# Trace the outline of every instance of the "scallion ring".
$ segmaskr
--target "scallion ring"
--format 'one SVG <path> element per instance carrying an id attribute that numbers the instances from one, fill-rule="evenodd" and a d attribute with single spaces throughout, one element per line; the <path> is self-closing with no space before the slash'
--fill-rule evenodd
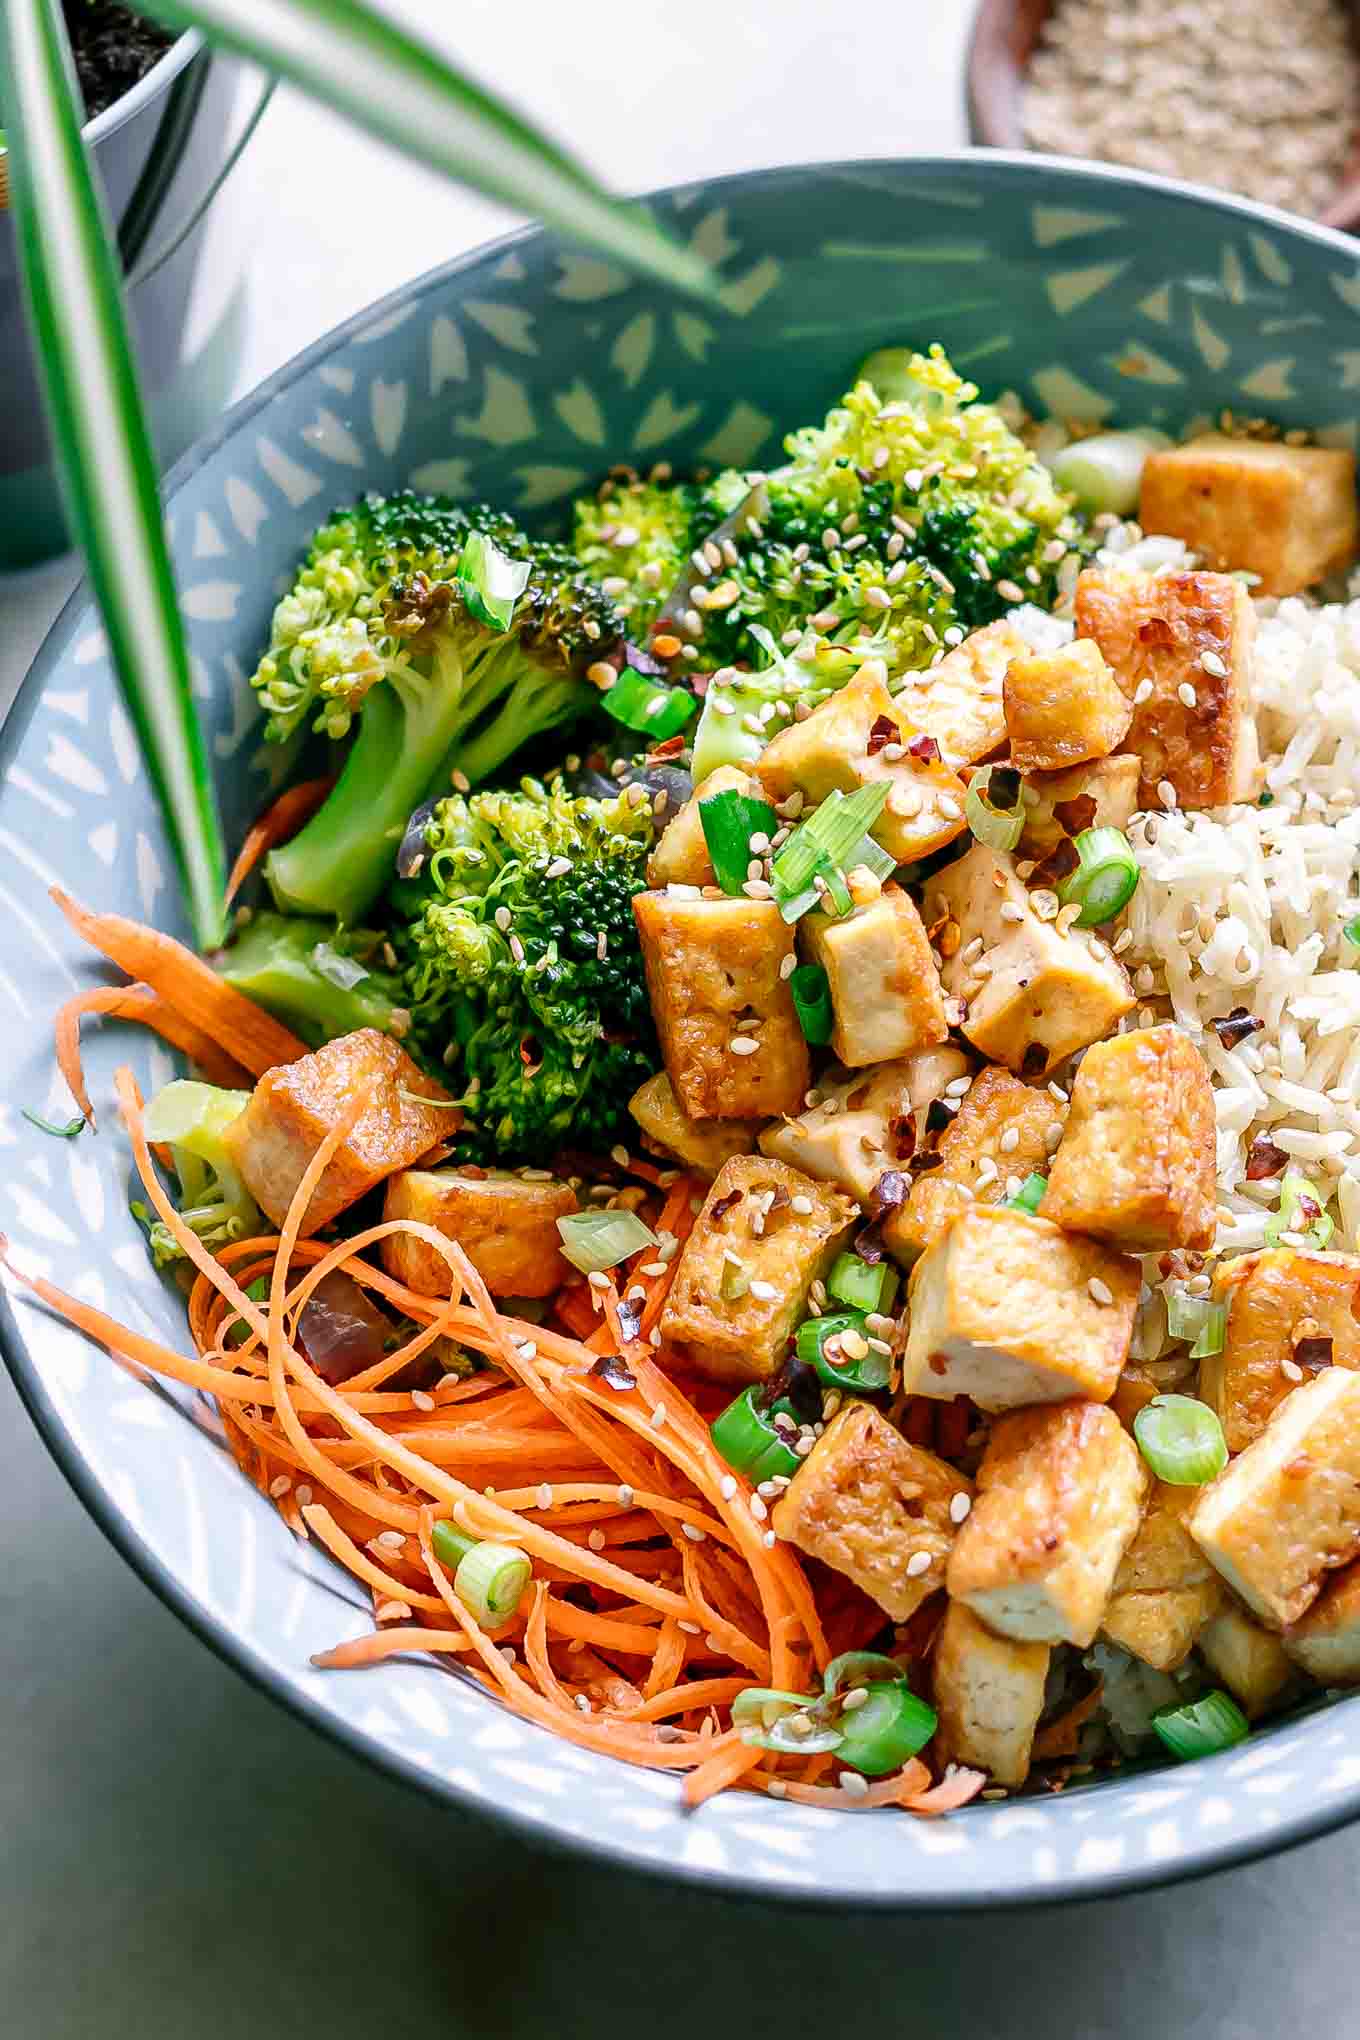
<path id="1" fill-rule="evenodd" d="M 439 1561 L 453 1571 L 454 1592 L 481 1625 L 488 1628 L 499 1628 L 514 1616 L 533 1571 L 529 1557 L 517 1547 L 490 1540 L 478 1540 L 462 1532 L 445 1518 L 435 1523 L 431 1541 Z"/>
<path id="2" fill-rule="evenodd" d="M 934 1709 L 911 1691 L 904 1678 L 868 1684 L 867 1697 L 859 1706 L 841 1713 L 841 1737 L 836 1759 L 867 1776 L 886 1776 L 917 1754 L 934 1735 L 939 1721 Z"/>
<path id="3" fill-rule="evenodd" d="M 1310 1247 L 1325 1249 L 1333 1236 L 1334 1222 L 1324 1208 L 1323 1196 L 1309 1179 L 1297 1170 L 1287 1168 L 1281 1182 L 1280 1208 L 1266 1221 L 1265 1236 L 1267 1247 L 1277 1247 L 1285 1234 L 1297 1235 Z"/>
<path id="4" fill-rule="evenodd" d="M 1087 929 L 1109 921 L 1126 907 L 1139 883 L 1139 866 L 1124 832 L 1110 826 L 1084 830 L 1072 843 L 1080 863 L 1056 888 L 1061 906 L 1080 905 L 1076 925 Z"/>
<path id="5" fill-rule="evenodd" d="M 531 571 L 530 562 L 513 560 L 481 532 L 468 533 L 459 561 L 457 584 L 468 611 L 491 629 L 503 633 L 509 630 L 519 598 L 527 586 Z"/>
<path id="6" fill-rule="evenodd" d="M 987 795 L 994 767 L 987 766 L 974 773 L 965 798 L 965 813 L 971 833 L 979 842 L 997 851 L 1013 850 L 1019 842 L 1024 828 L 1024 806 L 1019 796 L 1010 808 L 994 805 Z"/>
<path id="7" fill-rule="evenodd" d="M 831 1298 L 853 1309 L 867 1313 L 889 1314 L 897 1291 L 898 1277 L 896 1267 L 885 1260 L 871 1264 L 855 1253 L 846 1251 L 838 1254 L 826 1279 L 827 1292 Z"/>
<path id="8" fill-rule="evenodd" d="M 830 1697 L 872 1681 L 897 1680 L 904 1676 L 902 1663 L 882 1653 L 863 1650 L 844 1652 L 829 1662 L 823 1674 L 824 1693 Z"/>
<path id="9" fill-rule="evenodd" d="M 1226 1329 L 1227 1307 L 1206 1297 L 1193 1296 L 1180 1289 L 1174 1289 L 1166 1293 L 1167 1328 L 1170 1338 L 1188 1340 L 1192 1345 L 1192 1358 L 1210 1357 L 1222 1351 Z"/>
<path id="10" fill-rule="evenodd" d="M 1220 1420 L 1208 1405 L 1189 1395 L 1158 1395 L 1136 1414 L 1133 1427 L 1135 1439 L 1146 1463 L 1159 1480 L 1174 1486 L 1200 1486 L 1215 1478 L 1228 1463 L 1228 1452 Z"/>
<path id="11" fill-rule="evenodd" d="M 797 1358 L 814 1367 L 822 1383 L 855 1393 L 874 1394 L 888 1387 L 892 1370 L 891 1354 L 874 1350 L 865 1331 L 863 1312 L 849 1310 L 808 1319 L 799 1329 L 795 1339 Z M 842 1343 L 849 1334 L 852 1350 L 846 1350 Z M 829 1344 L 834 1352 L 828 1355 Z"/>
<path id="12" fill-rule="evenodd" d="M 657 1245 L 656 1236 L 635 1213 L 624 1209 L 571 1213 L 556 1220 L 563 1256 L 582 1273 L 603 1273 L 646 1247 Z"/>
<path id="13" fill-rule="evenodd" d="M 1036 1172 L 1027 1176 L 1016 1194 L 1007 1200 L 1007 1208 L 1021 1210 L 1036 1215 L 1048 1185 L 1048 1177 Z"/>
<path id="14" fill-rule="evenodd" d="M 799 1023 L 805 1038 L 812 1046 L 824 1046 L 831 1041 L 834 1019 L 828 974 L 823 966 L 812 962 L 795 967 L 788 981 Z"/>
<path id="15" fill-rule="evenodd" d="M 614 684 L 601 696 L 601 705 L 612 718 L 626 727 L 660 740 L 679 734 L 698 711 L 698 699 L 684 688 L 663 686 L 626 666 Z"/>
<path id="16" fill-rule="evenodd" d="M 780 1476 L 792 1478 L 803 1462 L 773 1422 L 773 1413 L 761 1402 L 762 1388 L 754 1383 L 727 1405 L 713 1421 L 709 1429 L 714 1446 L 728 1465 L 755 1484 Z"/>
<path id="17" fill-rule="evenodd" d="M 1166 1707 L 1152 1714 L 1152 1727 L 1164 1745 L 1180 1761 L 1191 1761 L 1229 1749 L 1247 1738 L 1250 1732 L 1247 1720 L 1235 1702 L 1223 1690 L 1214 1690 L 1193 1703 Z"/>

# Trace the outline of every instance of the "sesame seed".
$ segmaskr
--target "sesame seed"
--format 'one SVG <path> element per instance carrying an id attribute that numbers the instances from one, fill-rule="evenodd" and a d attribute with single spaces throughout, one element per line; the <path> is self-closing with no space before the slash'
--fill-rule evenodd
<path id="1" fill-rule="evenodd" d="M 586 1693 L 576 1693 L 575 1698 L 575 1704 L 580 1712 L 588 1715 L 591 1711 L 591 1703 Z"/>
<path id="2" fill-rule="evenodd" d="M 1300 1382 L 1304 1379 L 1303 1369 L 1291 1359 L 1285 1359 L 1280 1362 L 1280 1371 L 1289 1379 L 1295 1382 Z"/>
<path id="3" fill-rule="evenodd" d="M 1088 1293 L 1093 1301 L 1099 1305 L 1108 1306 L 1113 1304 L 1114 1299 L 1112 1290 L 1101 1278 L 1093 1276 L 1089 1280 L 1087 1285 Z"/>
<path id="4" fill-rule="evenodd" d="M 786 1795 L 787 1787 L 785 1781 L 777 1778 L 772 1778 L 767 1781 L 765 1788 L 767 1795 L 782 1800 Z"/>
<path id="5" fill-rule="evenodd" d="M 720 1493 L 723 1499 L 730 1500 L 735 1496 L 737 1489 L 737 1483 L 734 1475 L 726 1474 L 720 1484 Z"/>
<path id="6" fill-rule="evenodd" d="M 650 1421 L 651 1427 L 658 1429 L 664 1427 L 666 1420 L 666 1410 L 664 1404 L 658 1403 L 651 1412 Z"/>
<path id="7" fill-rule="evenodd" d="M 743 1056 L 754 1054 L 760 1046 L 759 1042 L 748 1036 L 737 1036 L 728 1042 L 729 1052 Z"/>
<path id="8" fill-rule="evenodd" d="M 906 1572 L 909 1577 L 919 1577 L 929 1569 L 933 1558 L 929 1551 L 922 1549 L 912 1553 L 906 1564 Z"/>
<path id="9" fill-rule="evenodd" d="M 634 1500 L 634 1490 L 628 1484 L 620 1484 L 617 1490 L 617 1499 L 620 1505 L 626 1508 L 630 1508 Z"/>
<path id="10" fill-rule="evenodd" d="M 868 1780 L 861 1774 L 853 1771 L 843 1770 L 838 1775 L 838 1783 L 842 1790 L 851 1798 L 862 1799 L 867 1797 L 869 1790 Z"/>
<path id="11" fill-rule="evenodd" d="M 767 1529 L 763 1536 L 763 1546 L 768 1549 L 773 1549 L 778 1541 L 776 1532 L 772 1529 Z"/>
<path id="12" fill-rule="evenodd" d="M 658 1277 L 665 1274 L 667 1263 L 661 1260 L 644 1263 L 637 1268 L 637 1274 L 648 1277 Z"/>
<path id="13" fill-rule="evenodd" d="M 1174 810 L 1177 806 L 1177 796 L 1175 787 L 1167 778 L 1159 781 L 1156 789 L 1158 797 L 1164 807 L 1169 810 Z"/>
<path id="14" fill-rule="evenodd" d="M 455 769 L 451 774 L 451 783 L 457 792 L 467 794 L 470 790 L 470 782 L 466 774 L 459 769 Z"/>
<path id="15" fill-rule="evenodd" d="M 1195 688 L 1188 682 L 1181 682 L 1177 688 L 1178 698 L 1187 709 L 1194 709 L 1197 705 L 1197 696 Z"/>
<path id="16" fill-rule="evenodd" d="M 593 1528 L 588 1535 L 587 1542 L 590 1549 L 597 1553 L 604 1550 L 606 1542 L 604 1535 L 598 1528 Z"/>
<path id="17" fill-rule="evenodd" d="M 404 1545 L 404 1537 L 402 1532 L 394 1529 L 386 1529 L 378 1534 L 373 1542 L 388 1550 L 401 1550 Z"/>
<path id="18" fill-rule="evenodd" d="M 938 799 L 938 805 L 941 812 L 949 819 L 958 819 L 962 816 L 963 810 L 960 804 L 951 796 L 947 794 L 939 794 Z"/>
<path id="19" fill-rule="evenodd" d="M 412 1390 L 411 1395 L 411 1401 L 418 1408 L 425 1411 L 433 1411 L 435 1407 L 434 1398 L 426 1392 L 421 1390 Z"/>
<path id="20" fill-rule="evenodd" d="M 770 1301 L 775 1299 L 779 1293 L 776 1285 L 764 1280 L 757 1279 L 750 1282 L 750 1294 L 758 1300 Z"/>
<path id="21" fill-rule="evenodd" d="M 1206 650 L 1200 654 L 1199 665 L 1207 673 L 1216 678 L 1226 678 L 1229 670 L 1222 658 L 1212 650 Z"/>
<path id="22" fill-rule="evenodd" d="M 869 1695 L 867 1687 L 860 1686 L 851 1689 L 842 1695 L 840 1704 L 843 1712 L 853 1712 L 867 1702 Z"/>
<path id="23" fill-rule="evenodd" d="M 597 960 L 603 961 L 607 958 L 608 942 L 607 931 L 601 930 L 597 932 L 595 948 Z"/>
<path id="24" fill-rule="evenodd" d="M 553 1505 L 553 1490 L 551 1484 L 544 1483 L 539 1486 L 536 1496 L 537 1506 L 543 1510 L 549 1510 Z"/>
<path id="25" fill-rule="evenodd" d="M 758 1494 L 753 1494 L 749 1500 L 749 1508 L 752 1515 L 758 1521 L 764 1522 L 767 1518 L 768 1512 L 766 1505 Z"/>
<path id="26" fill-rule="evenodd" d="M 1003 579 L 996 583 L 998 594 L 1005 600 L 1011 602 L 1020 602 L 1024 600 L 1024 592 L 1013 580 Z"/>
<path id="27" fill-rule="evenodd" d="M 601 1271 L 590 1271 L 587 1277 L 588 1284 L 594 1289 L 603 1291 L 608 1289 L 611 1285 L 609 1276 Z"/>
<path id="28" fill-rule="evenodd" d="M 960 1491 L 952 1497 L 949 1507 L 950 1519 L 956 1524 L 960 1524 L 968 1517 L 972 1507 L 972 1499 L 966 1492 Z"/>
<path id="29" fill-rule="evenodd" d="M 509 909 L 502 905 L 495 910 L 494 918 L 495 924 L 502 933 L 509 930 L 512 918 Z"/>
<path id="30" fill-rule="evenodd" d="M 676 1622 L 678 1629 L 687 1634 L 698 1635 L 702 1633 L 700 1625 L 689 1620 L 680 1619 Z"/>
<path id="31" fill-rule="evenodd" d="M 1012 1153 L 1020 1144 L 1020 1133 L 1018 1128 L 1010 1127 L 1003 1132 L 998 1143 L 999 1151 L 1003 1153 Z"/>
<path id="32" fill-rule="evenodd" d="M 1021 923 L 1025 919 L 1024 909 L 1014 902 L 1008 901 L 1002 903 L 999 910 L 999 914 L 1002 921 L 1010 924 Z"/>
<path id="33" fill-rule="evenodd" d="M 292 1486 L 291 1477 L 285 1474 L 279 1474 L 270 1484 L 269 1493 L 271 1497 L 277 1500 L 288 1494 Z"/>
<path id="34" fill-rule="evenodd" d="M 1145 679 L 1138 684 L 1133 697 L 1133 703 L 1135 707 L 1140 706 L 1150 699 L 1154 690 L 1153 683 L 1150 679 Z"/>

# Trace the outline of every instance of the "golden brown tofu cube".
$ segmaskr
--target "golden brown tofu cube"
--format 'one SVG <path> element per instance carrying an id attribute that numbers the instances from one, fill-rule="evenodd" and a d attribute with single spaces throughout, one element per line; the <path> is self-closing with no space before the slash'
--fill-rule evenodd
<path id="1" fill-rule="evenodd" d="M 1135 754 L 1123 751 L 1061 771 L 1035 774 L 1026 779 L 1022 794 L 1024 805 L 1024 830 L 1017 850 L 1028 859 L 1044 859 L 1064 840 L 1096 826 L 1125 830 L 1138 804 L 1140 761 Z"/>
<path id="2" fill-rule="evenodd" d="M 533 1298 L 554 1294 L 571 1270 L 561 1254 L 557 1219 L 578 1209 L 574 1192 L 565 1184 L 529 1180 L 511 1171 L 450 1168 L 404 1171 L 388 1180 L 383 1219 L 419 1221 L 461 1246 L 493 1296 Z M 452 1271 L 432 1244 L 408 1234 L 393 1234 L 379 1243 L 383 1265 L 396 1279 L 423 1296 L 449 1296 Z"/>
<path id="3" fill-rule="evenodd" d="M 939 1166 L 916 1176 L 906 1201 L 883 1222 L 884 1241 L 896 1257 L 908 1263 L 943 1234 L 954 1218 L 971 1204 L 996 1205 L 1006 1201 L 1010 1182 L 1047 1170 L 1053 1137 L 1062 1129 L 1062 1115 L 1050 1094 L 1024 1083 L 1006 1071 L 990 1065 L 981 1072 L 961 1100 L 955 1117 L 938 1137 Z"/>
<path id="4" fill-rule="evenodd" d="M 648 1146 L 712 1178 L 731 1155 L 753 1152 L 757 1126 L 752 1122 L 704 1120 L 693 1120 L 683 1111 L 676 1098 L 669 1078 L 663 1070 L 643 1084 L 630 1100 L 629 1109 Z"/>
<path id="5" fill-rule="evenodd" d="M 882 1174 L 905 1167 L 914 1141 L 913 1113 L 942 1094 L 947 1084 L 968 1070 L 968 1061 L 958 1049 L 941 1047 L 924 1050 L 904 1060 L 886 1063 L 840 1084 L 822 1083 L 819 1103 L 792 1119 L 774 1122 L 760 1133 L 760 1150 L 835 1186 L 867 1206 L 875 1194 Z"/>
<path id="6" fill-rule="evenodd" d="M 732 1157 L 719 1172 L 682 1252 L 659 1326 L 664 1340 L 683 1346 L 697 1368 L 717 1379 L 744 1382 L 766 1379 L 782 1366 L 788 1339 L 804 1316 L 811 1283 L 822 1277 L 861 1215 L 851 1200 L 778 1161 L 757 1155 Z"/>
<path id="7" fill-rule="evenodd" d="M 1014 1409 L 995 1422 L 977 1475 L 977 1501 L 957 1537 L 945 1580 L 952 1600 L 964 1603 L 995 1632 L 1024 1642 L 1091 1644 L 1100 1626 L 1119 1565 L 1139 1528 L 1149 1475 L 1137 1447 L 1110 1410 L 1090 1401 L 1067 1401 L 1048 1408 Z"/>
<path id="8" fill-rule="evenodd" d="M 1216 1233 L 1216 1116 L 1209 1074 L 1199 1050 L 1179 1027 L 1167 1022 L 1091 1045 L 1074 1080 L 1065 1134 L 1054 1156 L 1041 1212 L 1066 1229 L 1092 1234 L 1125 1251 L 1145 1253 L 1172 1248 L 1206 1250 Z"/>
<path id="9" fill-rule="evenodd" d="M 771 1519 L 776 1535 L 850 1579 L 895 1621 L 906 1622 L 924 1599 L 943 1585 L 945 1564 L 957 1530 L 951 1511 L 959 1496 L 972 1497 L 972 1484 L 938 1456 L 911 1443 L 870 1404 L 854 1399 L 836 1415 L 773 1510 Z"/>
<path id="10" fill-rule="evenodd" d="M 1357 540 L 1354 455 L 1348 450 L 1245 440 L 1210 434 L 1152 455 L 1143 469 L 1139 515 L 1145 530 L 1180 538 L 1212 568 L 1249 571 L 1259 576 L 1258 593 L 1279 596 L 1297 593 L 1348 565 L 1355 556 Z"/>
<path id="11" fill-rule="evenodd" d="M 1190 1532 L 1215 1567 L 1259 1620 L 1276 1631 L 1298 1621 L 1317 1597 L 1327 1572 L 1350 1562 L 1360 1551 L 1360 1373 L 1333 1366 L 1294 1392 L 1275 1410 L 1263 1432 L 1201 1493 L 1187 1521 Z"/>
<path id="12" fill-rule="evenodd" d="M 1112 753 L 1126 734 L 1133 716 L 1130 705 L 1096 645 L 1092 641 L 1079 639 L 1050 653 L 1028 653 L 1011 661 L 1004 681 L 1003 704 L 1012 764 L 1022 772 L 1057 771 Z"/>
<path id="13" fill-rule="evenodd" d="M 937 749 L 910 718 L 909 707 L 889 694 L 883 663 L 870 660 L 851 682 L 818 706 L 806 720 L 789 725 L 770 742 L 754 766 L 769 799 L 783 800 L 796 790 L 818 804 L 834 791 L 850 792 L 862 785 L 887 781 L 888 800 L 870 834 L 900 864 L 929 856 L 963 832 L 966 790 L 958 776 L 935 756 L 921 753 Z"/>
<path id="14" fill-rule="evenodd" d="M 1276 1408 L 1307 1376 L 1330 1364 L 1350 1369 L 1360 1368 L 1360 1256 L 1282 1247 L 1240 1255 L 1219 1263 L 1214 1274 L 1214 1297 L 1228 1306 L 1223 1350 L 1201 1363 L 1200 1393 L 1219 1415 L 1230 1453 L 1240 1452 L 1260 1436 Z"/>
<path id="15" fill-rule="evenodd" d="M 1006 742 L 1007 731 L 1003 709 L 1003 681 L 1010 660 L 1030 654 L 1030 644 L 1014 624 L 1003 618 L 976 630 L 931 667 L 914 677 L 904 701 L 916 726 L 937 741 L 945 765 L 955 768 L 987 759 Z"/>
<path id="16" fill-rule="evenodd" d="M 1084 1396 L 1103 1403 L 1112 1395 L 1127 1353 L 1140 1286 L 1139 1265 L 1091 1240 L 1071 1234 L 1020 1209 L 974 1206 L 964 1211 L 917 1261 L 910 1282 L 910 1328 L 903 1369 L 904 1390 L 940 1400 L 968 1394 L 985 1410 L 996 1411 Z"/>
<path id="17" fill-rule="evenodd" d="M 264 1072 L 248 1104 L 226 1131 L 224 1143 L 258 1205 L 280 1226 L 304 1175 L 325 1138 L 359 1096 L 367 1102 L 325 1170 L 312 1195 L 301 1230 L 303 1238 L 317 1232 L 386 1177 L 417 1162 L 459 1124 L 458 1115 L 427 1101 L 447 1100 L 447 1093 L 419 1069 L 396 1041 L 374 1029 L 364 1029 L 331 1042 L 294 1062 Z"/>
<path id="18" fill-rule="evenodd" d="M 1204 1627 L 1198 1640 L 1200 1652 L 1214 1677 L 1222 1683 L 1252 1719 L 1276 1706 L 1297 1682 L 1294 1669 L 1279 1637 L 1250 1619 L 1241 1609 L 1228 1600 L 1218 1614 Z"/>
<path id="19" fill-rule="evenodd" d="M 699 800 L 728 789 L 747 795 L 760 795 L 759 786 L 747 773 L 732 765 L 718 766 L 668 824 L 647 861 L 647 884 L 658 889 L 673 883 L 703 887 L 715 883 L 715 875 L 704 834 Z"/>
<path id="20" fill-rule="evenodd" d="M 1168 781 L 1181 808 L 1198 809 L 1256 798 L 1260 783 L 1259 749 L 1249 696 L 1256 623 L 1250 598 L 1241 583 L 1227 575 L 1201 572 L 1151 575 L 1088 569 L 1078 577 L 1074 607 L 1078 637 L 1095 641 L 1133 707 L 1133 722 L 1122 747 L 1141 758 L 1139 805 L 1156 809 L 1165 805 L 1158 789 Z"/>
<path id="21" fill-rule="evenodd" d="M 1105 945 L 1090 932 L 1071 927 L 1065 934 L 1037 914 L 1011 858 L 980 843 L 928 881 L 925 923 L 934 931 L 941 920 L 953 922 L 958 942 L 943 964 L 942 980 L 946 994 L 964 1001 L 963 1033 L 984 1056 L 1028 1077 L 1039 1077 L 1080 1048 L 1104 1037 L 1136 1002 L 1127 975 Z"/>
<path id="22" fill-rule="evenodd" d="M 812 911 L 798 924 L 809 959 L 826 969 L 834 1019 L 831 1045 L 840 1063 L 853 1068 L 904 1057 L 919 1049 L 943 1042 L 949 1037 L 940 978 L 920 916 L 909 894 L 890 883 L 876 897 L 841 917 Z"/>
<path id="23" fill-rule="evenodd" d="M 1307 1613 L 1283 1633 L 1283 1646 L 1290 1659 L 1311 1677 L 1327 1687 L 1360 1684 L 1360 1563 L 1354 1563 L 1332 1574 Z"/>
<path id="24" fill-rule="evenodd" d="M 995 1635 L 962 1604 L 951 1601 L 940 1628 L 932 1657 L 933 1695 L 939 1718 L 935 1749 L 940 1759 L 986 1770 L 999 1785 L 1023 1786 L 1029 1771 L 1033 1741 L 1042 1711 L 1051 1653 L 1048 1644 L 1015 1641 Z"/>
<path id="25" fill-rule="evenodd" d="M 1226 1589 L 1186 1530 L 1184 1521 L 1197 1490 L 1154 1481 L 1142 1522 L 1117 1571 L 1101 1625 L 1104 1637 L 1160 1671 L 1172 1672 L 1185 1660 L 1205 1625 L 1226 1601 Z"/>
<path id="26" fill-rule="evenodd" d="M 682 1109 L 693 1119 L 758 1119 L 799 1110 L 810 1081 L 810 1053 L 780 964 L 793 953 L 793 935 L 772 900 L 695 899 L 653 890 L 638 894 L 633 901 L 650 999 L 668 1075 Z"/>

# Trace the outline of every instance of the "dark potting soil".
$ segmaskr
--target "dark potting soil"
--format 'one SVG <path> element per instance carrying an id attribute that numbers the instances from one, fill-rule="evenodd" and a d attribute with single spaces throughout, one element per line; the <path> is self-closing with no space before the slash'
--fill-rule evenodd
<path id="1" fill-rule="evenodd" d="M 110 0 L 62 0 L 87 115 L 91 119 L 119 100 L 151 69 L 174 40 L 174 34 L 144 20 Z"/>

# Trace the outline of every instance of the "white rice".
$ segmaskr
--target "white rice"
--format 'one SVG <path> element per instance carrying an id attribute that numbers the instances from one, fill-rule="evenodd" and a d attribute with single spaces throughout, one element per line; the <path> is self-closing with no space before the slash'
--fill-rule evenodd
<path id="1" fill-rule="evenodd" d="M 1260 624 L 1252 689 L 1271 805 L 1137 815 L 1129 832 L 1143 875 L 1127 917 L 1134 940 L 1122 958 L 1159 1017 L 1166 1001 L 1205 1055 L 1217 1088 L 1220 1252 L 1237 1252 L 1263 1245 L 1265 1219 L 1279 1200 L 1278 1177 L 1254 1185 L 1245 1180 L 1247 1153 L 1255 1136 L 1265 1133 L 1334 1201 L 1341 1231 L 1334 1244 L 1353 1248 L 1360 1223 L 1360 951 L 1343 936 L 1346 923 L 1360 913 L 1360 806 L 1360 598 L 1322 604 L 1293 598 L 1257 604 Z M 1265 1027 L 1235 1048 L 1224 1048 L 1208 1023 L 1244 1005 Z M 1171 540 L 1144 540 L 1123 551 L 1120 565 L 1179 566 L 1185 555 Z"/>

